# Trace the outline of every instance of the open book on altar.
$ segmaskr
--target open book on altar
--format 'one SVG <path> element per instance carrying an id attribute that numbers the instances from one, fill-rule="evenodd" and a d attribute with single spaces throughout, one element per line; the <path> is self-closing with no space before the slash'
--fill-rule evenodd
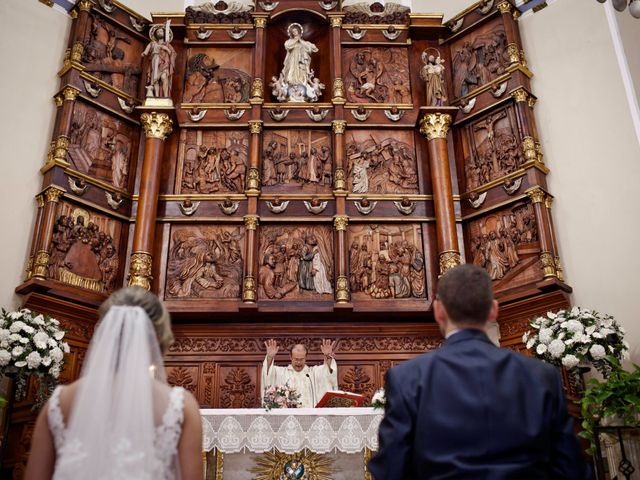
<path id="1" fill-rule="evenodd" d="M 316 405 L 316 408 L 341 407 L 358 407 L 362 406 L 365 400 L 365 396 L 354 393 L 342 391 L 327 391 Z"/>

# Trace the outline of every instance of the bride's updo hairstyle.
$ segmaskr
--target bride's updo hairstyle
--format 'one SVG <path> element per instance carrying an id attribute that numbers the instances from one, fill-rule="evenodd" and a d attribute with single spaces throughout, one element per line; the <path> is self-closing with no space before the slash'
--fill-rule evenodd
<path id="1" fill-rule="evenodd" d="M 135 286 L 129 286 L 121 289 L 113 293 L 98 309 L 99 321 L 103 319 L 111 307 L 116 306 L 139 306 L 145 311 L 153 324 L 162 354 L 166 352 L 171 344 L 174 342 L 174 336 L 171 329 L 171 324 L 170 315 L 165 306 L 157 296 L 143 288 Z"/>

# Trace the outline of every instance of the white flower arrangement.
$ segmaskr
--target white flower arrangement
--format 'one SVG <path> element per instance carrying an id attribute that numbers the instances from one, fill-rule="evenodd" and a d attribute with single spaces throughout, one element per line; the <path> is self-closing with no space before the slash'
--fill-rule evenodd
<path id="1" fill-rule="evenodd" d="M 35 404 L 40 404 L 60 374 L 64 361 L 64 354 L 70 351 L 68 343 L 62 341 L 66 333 L 60 327 L 59 321 L 42 314 L 37 314 L 28 309 L 9 312 L 3 309 L 0 318 L 0 374 L 9 376 L 14 378 L 16 387 L 15 395 L 17 399 L 21 399 L 25 396 L 28 379 L 30 375 L 37 375 L 39 379 L 39 388 Z"/>
<path id="2" fill-rule="evenodd" d="M 386 399 L 384 387 L 376 391 L 373 396 L 371 402 L 371 406 L 375 409 L 380 409 L 385 407 L 386 403 Z"/>
<path id="3" fill-rule="evenodd" d="M 576 307 L 569 310 L 561 310 L 555 313 L 549 312 L 544 316 L 538 317 L 530 322 L 531 330 L 523 335 L 523 341 L 528 349 L 533 351 L 536 356 L 546 362 L 563 367 L 570 371 L 576 368 L 580 363 L 588 363 L 594 366 L 604 377 L 608 376 L 612 369 L 611 361 L 606 357 L 614 357 L 619 361 L 628 355 L 629 345 L 624 339 L 625 330 L 617 323 L 613 317 L 590 310 Z"/>

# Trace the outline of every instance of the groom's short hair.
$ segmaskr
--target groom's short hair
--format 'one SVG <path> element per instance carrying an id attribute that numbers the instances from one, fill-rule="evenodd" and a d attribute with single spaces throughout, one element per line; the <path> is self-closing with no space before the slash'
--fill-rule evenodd
<path id="1" fill-rule="evenodd" d="M 462 264 L 448 271 L 439 279 L 437 289 L 437 299 L 441 301 L 444 306 L 450 320 L 461 326 L 481 326 L 487 321 L 493 302 L 492 280 L 484 269 L 472 264 Z"/>

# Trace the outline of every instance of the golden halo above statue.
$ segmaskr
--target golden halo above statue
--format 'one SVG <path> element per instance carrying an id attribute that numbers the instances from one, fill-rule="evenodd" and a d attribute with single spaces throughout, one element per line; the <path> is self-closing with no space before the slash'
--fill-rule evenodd
<path id="1" fill-rule="evenodd" d="M 166 24 L 155 24 L 150 27 L 149 33 L 149 37 L 151 41 L 157 41 L 156 35 L 156 31 L 160 29 L 164 30 L 168 28 L 168 41 L 170 44 L 173 40 L 173 33 L 170 27 L 169 29 Z M 163 39 L 164 41 L 164 36 Z"/>
<path id="2" fill-rule="evenodd" d="M 294 28 L 298 29 L 300 33 L 300 37 L 302 37 L 304 31 L 302 25 L 298 23 L 293 23 L 289 25 L 287 29 L 288 36 L 291 38 L 292 36 L 292 29 Z"/>

